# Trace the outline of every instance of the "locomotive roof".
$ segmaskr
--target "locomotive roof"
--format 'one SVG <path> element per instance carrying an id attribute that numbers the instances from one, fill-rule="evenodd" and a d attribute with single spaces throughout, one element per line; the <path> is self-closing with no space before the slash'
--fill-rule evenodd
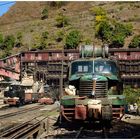
<path id="1" fill-rule="evenodd" d="M 107 58 L 97 57 L 99 58 L 82 58 L 72 61 L 73 64 L 73 62 L 84 61 L 92 61 L 99 60 L 112 61 L 114 62 L 114 60 Z"/>

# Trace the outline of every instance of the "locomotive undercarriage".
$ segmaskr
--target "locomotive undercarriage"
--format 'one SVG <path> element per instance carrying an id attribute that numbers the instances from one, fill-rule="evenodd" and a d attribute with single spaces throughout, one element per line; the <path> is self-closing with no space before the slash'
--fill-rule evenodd
<path id="1" fill-rule="evenodd" d="M 90 107 L 87 105 L 81 105 L 67 106 L 63 107 L 65 106 L 61 106 L 61 116 L 62 116 L 68 121 L 78 120 L 87 121 L 100 121 L 101 119 L 104 120 L 110 120 L 112 119 L 111 106 L 108 105 L 104 106 L 101 107 L 101 111 L 98 107 L 99 106 L 101 106 L 101 104 L 99 105 L 94 105 L 91 107 Z"/>
<path id="2" fill-rule="evenodd" d="M 61 105 L 61 115 L 59 115 L 68 121 L 80 120 L 85 121 L 97 121 L 104 120 L 121 119 L 123 117 L 124 113 L 124 107 L 122 106 L 116 106 L 106 105 L 102 105 L 101 110 L 97 107 L 100 106 L 101 106 L 101 104 L 96 106 L 95 104 L 94 107 L 95 108 L 89 108 L 88 105 L 84 105 L 83 104 L 79 105 L 73 105 L 65 106 Z"/>

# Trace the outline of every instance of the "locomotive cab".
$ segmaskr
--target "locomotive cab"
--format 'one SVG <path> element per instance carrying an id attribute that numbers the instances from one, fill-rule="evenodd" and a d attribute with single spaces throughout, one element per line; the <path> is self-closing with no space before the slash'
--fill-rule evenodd
<path id="1" fill-rule="evenodd" d="M 102 92 L 100 89 L 100 94 L 104 92 L 106 89 L 106 91 L 110 89 L 112 87 L 117 85 L 119 78 L 119 70 L 117 65 L 114 61 L 106 59 L 107 60 L 100 58 L 99 59 L 81 60 L 77 60 L 71 64 L 70 68 L 69 77 L 69 85 L 73 85 L 76 89 L 76 94 L 80 96 L 86 95 L 92 98 L 99 96 L 99 91 L 98 94 L 96 89 L 96 92 L 91 87 L 91 91 L 86 91 L 84 94 L 84 91 L 80 88 L 84 87 L 82 85 L 82 83 L 86 82 L 84 83 L 89 86 L 91 85 L 89 83 L 94 81 L 98 82 L 100 81 L 105 83 L 106 85 L 104 90 Z M 91 96 L 95 94 L 92 93 L 96 93 L 96 95 L 97 96 Z M 120 92 L 120 90 L 117 90 L 115 91 Z M 100 98 L 102 96 L 101 94 Z"/>

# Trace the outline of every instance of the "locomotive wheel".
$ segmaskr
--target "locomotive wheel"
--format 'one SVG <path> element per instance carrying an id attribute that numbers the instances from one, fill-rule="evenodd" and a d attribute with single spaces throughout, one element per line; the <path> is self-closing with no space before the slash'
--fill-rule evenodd
<path id="1" fill-rule="evenodd" d="M 23 105 L 22 102 L 19 102 L 15 105 L 18 107 L 22 106 Z"/>

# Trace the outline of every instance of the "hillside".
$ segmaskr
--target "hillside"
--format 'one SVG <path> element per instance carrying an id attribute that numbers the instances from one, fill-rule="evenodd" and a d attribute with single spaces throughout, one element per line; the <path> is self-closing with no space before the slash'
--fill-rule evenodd
<path id="1" fill-rule="evenodd" d="M 103 7 L 107 12 L 109 16 L 110 17 L 122 22 L 126 23 L 128 22 L 132 23 L 134 28 L 133 30 L 134 34 L 139 34 L 140 32 L 140 2 L 101 2 L 97 1 L 93 2 L 88 2 L 84 1 L 80 2 L 65 2 L 63 5 L 59 6 L 55 6 L 50 4 L 50 2 L 22 2 L 18 1 L 15 5 L 11 7 L 9 11 L 1 17 L 0 18 L 0 32 L 4 35 L 10 35 L 12 34 L 16 36 L 18 32 L 22 33 L 22 47 L 18 48 L 14 48 L 12 53 L 16 53 L 21 51 L 30 49 L 35 45 L 37 45 L 39 39 L 42 32 L 46 31 L 49 33 L 47 43 L 47 47 L 45 48 L 61 48 L 63 43 L 63 41 L 57 42 L 56 40 L 58 32 L 63 31 L 64 31 L 66 35 L 71 29 L 78 29 L 82 34 L 83 38 L 82 43 L 86 40 L 91 41 L 89 42 L 99 43 L 97 42 L 99 41 L 94 38 L 94 22 L 95 18 L 90 12 L 90 8 L 97 6 Z M 56 17 L 59 12 L 63 9 L 66 11 L 62 13 L 69 18 L 70 24 L 70 25 L 64 28 L 58 28 L 56 25 Z M 43 10 L 47 5 L 48 7 L 48 18 L 44 20 L 41 19 L 41 14 Z M 132 37 L 126 39 L 125 45 L 127 46 L 132 38 Z"/>

